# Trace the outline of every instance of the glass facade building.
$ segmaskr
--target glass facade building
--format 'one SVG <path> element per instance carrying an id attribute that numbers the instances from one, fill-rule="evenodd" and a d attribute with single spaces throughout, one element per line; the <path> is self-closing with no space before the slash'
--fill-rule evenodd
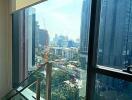
<path id="1" fill-rule="evenodd" d="M 89 36 L 89 32 L 90 18 L 90 9 L 91 5 L 90 7 L 91 3 L 91 0 L 84 0 L 83 2 L 82 11 L 81 20 L 81 24 L 80 39 L 80 57 L 81 67 L 85 69 L 87 68 L 88 57 L 87 56 L 88 52 L 88 48 Z"/>
<path id="2" fill-rule="evenodd" d="M 120 69 L 131 65 L 132 63 L 132 59 L 131 55 L 132 49 L 132 42 L 131 31 L 132 23 L 131 25 L 132 19 L 131 20 L 132 12 L 132 8 L 131 10 L 132 5 L 131 0 L 110 0 L 102 0 L 101 14 L 100 23 L 99 42 L 98 55 L 98 64 L 103 65 L 110 66 L 116 68 L 120 68 Z"/>

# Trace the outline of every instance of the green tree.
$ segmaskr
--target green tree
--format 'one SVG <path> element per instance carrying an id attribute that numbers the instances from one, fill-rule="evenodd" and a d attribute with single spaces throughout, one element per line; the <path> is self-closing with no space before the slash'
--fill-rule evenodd
<path id="1" fill-rule="evenodd" d="M 71 86 L 71 85 L 64 82 L 65 81 L 67 81 L 68 79 L 69 83 L 71 79 L 71 75 L 66 72 L 65 72 L 61 70 L 56 70 L 58 71 L 54 71 L 52 75 L 53 75 L 52 80 L 52 100 L 82 100 L 80 99 L 79 98 L 79 91 L 78 87 L 76 83 L 72 83 L 75 85 Z"/>
<path id="2" fill-rule="evenodd" d="M 53 71 L 52 74 L 52 84 L 56 86 L 58 83 L 62 83 L 67 80 L 70 80 L 71 77 L 70 76 L 67 72 L 60 70 L 55 70 L 57 71 Z"/>

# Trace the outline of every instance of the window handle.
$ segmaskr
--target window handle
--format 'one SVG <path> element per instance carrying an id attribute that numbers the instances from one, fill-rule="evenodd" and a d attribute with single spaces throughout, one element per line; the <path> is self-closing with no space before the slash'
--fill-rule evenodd
<path id="1" fill-rule="evenodd" d="M 132 69 L 131 71 L 132 67 L 132 66 L 128 66 L 125 70 L 124 68 L 123 71 L 128 73 L 132 74 Z"/>

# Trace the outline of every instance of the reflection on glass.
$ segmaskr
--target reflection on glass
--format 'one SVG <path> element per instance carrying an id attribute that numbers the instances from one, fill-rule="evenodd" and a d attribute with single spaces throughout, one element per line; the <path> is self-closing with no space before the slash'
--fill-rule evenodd
<path id="1" fill-rule="evenodd" d="M 132 65 L 132 27 L 132 1 L 130 0 L 101 0 L 101 9 L 99 35 L 99 40 L 98 57 L 98 64 L 101 65 L 110 66 L 116 68 L 122 68 L 127 67 Z"/>
<path id="2" fill-rule="evenodd" d="M 102 75 L 100 75 L 98 74 L 96 78 L 98 79 L 96 79 L 95 92 L 95 100 L 131 100 L 132 96 L 131 94 L 132 90 L 132 84 L 126 81 L 121 80 L 106 76 Z"/>

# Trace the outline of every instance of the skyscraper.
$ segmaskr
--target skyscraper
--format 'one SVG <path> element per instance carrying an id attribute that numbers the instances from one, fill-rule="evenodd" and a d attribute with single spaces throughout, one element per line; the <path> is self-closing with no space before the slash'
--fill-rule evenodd
<path id="1" fill-rule="evenodd" d="M 12 41 L 15 42 L 17 41 L 18 42 L 14 45 L 15 49 L 17 52 L 13 52 L 17 55 L 18 59 L 17 57 L 17 64 L 13 66 L 13 70 L 16 70 L 17 67 L 18 71 L 17 74 L 13 73 L 13 86 L 14 86 L 19 82 L 20 82 L 25 79 L 28 75 L 28 68 L 33 66 L 34 64 L 35 66 L 35 45 L 34 41 L 35 37 L 35 27 L 34 29 L 35 21 L 35 12 L 33 8 L 29 8 L 31 9 L 22 10 L 19 12 L 15 13 L 13 17 L 13 22 L 16 24 L 13 24 L 13 29 L 16 31 L 13 31 L 13 36 L 15 36 L 14 40 Z"/>
<path id="2" fill-rule="evenodd" d="M 25 42 L 26 46 L 25 49 L 26 47 L 26 52 L 25 52 L 27 56 L 26 62 L 27 60 L 26 64 L 28 65 L 28 69 L 32 68 L 35 64 L 35 30 L 36 20 L 35 9 L 31 7 L 31 8 L 26 9 L 25 12 Z"/>
<path id="3" fill-rule="evenodd" d="M 89 36 L 89 31 L 90 17 L 90 9 L 91 5 L 90 7 L 91 1 L 92 0 L 84 0 L 83 3 L 82 9 L 81 24 L 80 40 L 80 57 L 81 67 L 85 69 L 87 64 L 88 59 L 87 61 L 88 57 L 87 59 L 88 51 L 88 42 L 89 38 L 88 40 Z"/>
<path id="4" fill-rule="evenodd" d="M 130 54 L 130 53 L 132 50 L 132 28 L 131 30 L 132 24 L 132 1 L 130 0 L 102 0 L 102 5 L 100 22 L 99 43 L 99 54 L 98 63 L 102 65 L 111 66 L 112 66 L 115 68 L 117 68 L 125 66 L 125 63 L 128 62 L 128 59 L 131 59 Z"/>
<path id="5" fill-rule="evenodd" d="M 132 9 L 132 1 L 130 0 L 102 0 L 101 2 L 101 6 L 100 23 L 99 39 L 98 54 L 98 63 L 99 65 L 110 66 L 110 67 L 122 69 L 122 68 L 127 67 L 132 64 L 132 54 L 131 56 L 132 48 Z M 121 90 L 122 87 L 128 84 L 114 79 L 112 78 L 106 78 L 102 77 L 102 83 L 106 83 L 107 84 L 106 87 L 109 88 L 113 87 L 117 89 L 115 90 Z"/>
<path id="6" fill-rule="evenodd" d="M 38 39 L 40 40 L 38 40 L 40 45 L 43 47 L 50 45 L 49 44 L 49 36 L 48 31 L 43 29 L 39 29 L 38 31 L 39 37 Z"/>

